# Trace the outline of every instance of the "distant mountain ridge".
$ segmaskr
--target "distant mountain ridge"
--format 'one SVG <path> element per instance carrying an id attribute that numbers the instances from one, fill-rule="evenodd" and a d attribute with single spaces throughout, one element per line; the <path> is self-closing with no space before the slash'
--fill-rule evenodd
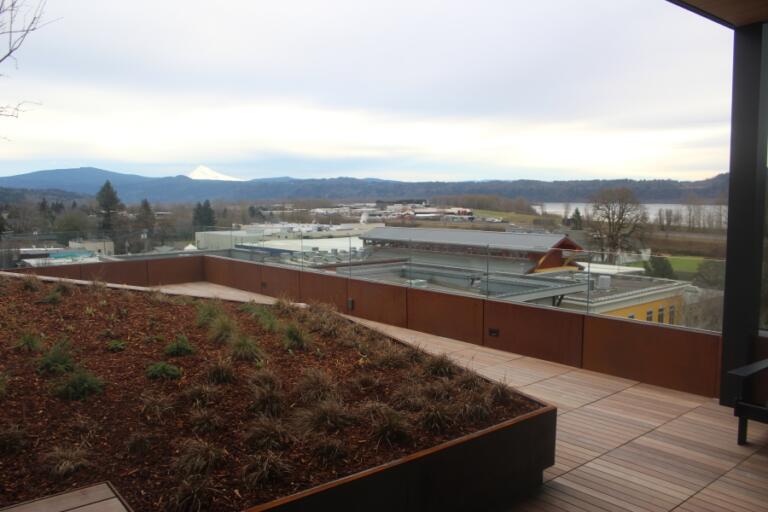
<path id="1" fill-rule="evenodd" d="M 341 177 L 316 179 L 266 178 L 245 181 L 193 180 L 186 176 L 160 177 L 149 177 L 86 167 L 85 168 L 45 170 L 0 178 L 0 187 L 35 189 L 57 189 L 78 194 L 94 195 L 106 180 L 110 180 L 124 202 L 135 203 L 145 198 L 155 203 L 176 203 L 201 201 L 205 199 L 225 201 L 280 200 L 311 198 L 342 200 L 390 200 L 407 197 L 431 198 L 444 195 L 497 195 L 507 197 L 523 197 L 533 202 L 586 202 L 599 189 L 611 187 L 629 187 L 644 203 L 681 203 L 692 193 L 704 200 L 715 201 L 728 193 L 728 174 L 722 174 L 700 181 L 655 180 L 575 180 L 550 182 L 534 180 L 504 180 L 447 182 L 405 182 L 389 180 Z"/>

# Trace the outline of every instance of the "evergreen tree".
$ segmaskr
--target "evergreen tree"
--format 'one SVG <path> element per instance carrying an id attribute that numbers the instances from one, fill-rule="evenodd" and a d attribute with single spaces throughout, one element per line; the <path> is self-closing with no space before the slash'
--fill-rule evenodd
<path id="1" fill-rule="evenodd" d="M 583 220 L 579 208 L 576 208 L 571 217 L 571 227 L 575 230 L 581 230 L 583 226 Z"/>
<path id="2" fill-rule="evenodd" d="M 215 214 L 209 200 L 206 199 L 203 203 L 197 203 L 193 211 L 193 224 L 195 228 L 205 228 L 215 226 Z"/>
<path id="3" fill-rule="evenodd" d="M 117 194 L 116 190 L 112 187 L 111 183 L 108 179 L 98 192 L 96 196 L 102 218 L 102 229 L 106 231 L 111 231 L 114 227 L 114 219 L 113 214 L 119 210 L 123 206 Z"/>
<path id="4" fill-rule="evenodd" d="M 666 257 L 652 256 L 650 261 L 645 261 L 644 264 L 645 271 L 648 276 L 670 279 L 676 279 L 677 277 L 670 262 Z"/>
<path id="5" fill-rule="evenodd" d="M 155 224 L 155 216 L 150 204 L 146 198 L 141 201 L 139 210 L 137 214 L 136 222 L 137 226 L 141 229 L 145 229 L 151 232 L 154 228 Z"/>

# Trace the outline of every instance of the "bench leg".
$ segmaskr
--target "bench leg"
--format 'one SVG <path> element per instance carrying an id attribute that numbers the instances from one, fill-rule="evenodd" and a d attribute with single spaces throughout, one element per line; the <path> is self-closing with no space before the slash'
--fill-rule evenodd
<path id="1" fill-rule="evenodd" d="M 745 445 L 747 442 L 747 425 L 748 419 L 745 417 L 739 417 L 738 424 L 738 445 Z"/>

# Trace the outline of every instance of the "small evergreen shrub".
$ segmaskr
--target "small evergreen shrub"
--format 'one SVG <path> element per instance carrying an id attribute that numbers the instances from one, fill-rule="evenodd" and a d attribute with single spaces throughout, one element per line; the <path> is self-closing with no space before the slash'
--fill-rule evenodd
<path id="1" fill-rule="evenodd" d="M 57 397 L 68 400 L 82 400 L 92 395 L 102 393 L 104 386 L 103 381 L 84 369 L 77 369 L 55 388 L 55 393 Z"/>
<path id="2" fill-rule="evenodd" d="M 75 364 L 71 354 L 69 342 L 65 341 L 59 341 L 49 348 L 41 357 L 38 364 L 38 372 L 43 374 L 54 375 L 58 375 L 70 372 L 75 369 Z"/>
<path id="3" fill-rule="evenodd" d="M 173 357 L 181 357 L 193 354 L 195 350 L 191 343 L 185 335 L 178 335 L 175 339 L 166 346 L 164 352 L 166 356 Z"/>
<path id="4" fill-rule="evenodd" d="M 147 369 L 146 372 L 147 377 L 154 380 L 174 380 L 181 377 L 181 369 L 174 365 L 164 362 L 159 362 L 151 364 Z"/>

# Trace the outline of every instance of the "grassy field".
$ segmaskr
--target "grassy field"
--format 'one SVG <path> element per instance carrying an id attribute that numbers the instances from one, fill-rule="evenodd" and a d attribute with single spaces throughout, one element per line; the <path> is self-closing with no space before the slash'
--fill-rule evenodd
<path id="1" fill-rule="evenodd" d="M 705 259 L 704 257 L 694 256 L 666 256 L 676 274 L 697 274 L 699 266 Z M 643 267 L 644 263 L 640 261 L 629 263 L 629 266 Z"/>
<path id="2" fill-rule="evenodd" d="M 475 209 L 473 211 L 476 218 L 483 217 L 497 217 L 502 219 L 506 222 L 510 222 L 521 225 L 527 225 L 529 226 L 534 224 L 534 219 L 538 219 L 540 220 L 548 217 L 529 214 L 523 214 L 511 212 L 496 211 L 488 210 L 481 210 Z M 559 216 L 554 216 L 557 220 L 559 222 Z"/>

